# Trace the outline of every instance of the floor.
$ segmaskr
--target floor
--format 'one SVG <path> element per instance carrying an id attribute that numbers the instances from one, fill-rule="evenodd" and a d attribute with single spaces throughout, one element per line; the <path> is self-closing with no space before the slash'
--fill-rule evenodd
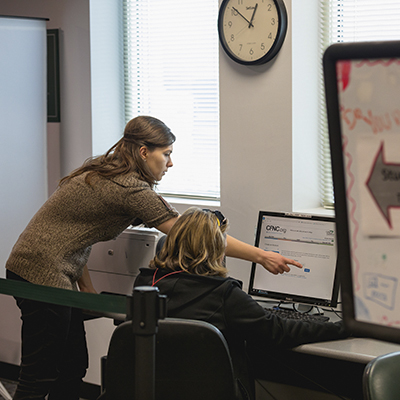
<path id="1" fill-rule="evenodd" d="M 1 379 L 1 382 L 9 394 L 12 396 L 14 395 L 16 387 L 16 382 L 7 380 L 5 379 Z M 0 400 L 5 400 L 3 396 L 2 397 L 0 393 Z M 88 400 L 82 398 L 79 400 Z"/>

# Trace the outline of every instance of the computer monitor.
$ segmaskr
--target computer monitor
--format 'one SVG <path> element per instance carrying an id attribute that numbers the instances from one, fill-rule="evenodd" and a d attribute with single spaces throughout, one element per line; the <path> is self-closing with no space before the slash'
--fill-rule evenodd
<path id="1" fill-rule="evenodd" d="M 351 332 L 359 336 L 366 336 L 400 343 L 400 287 L 400 139 L 400 41 L 339 43 L 330 46 L 325 52 L 323 59 L 335 202 L 335 211 L 342 282 L 341 293 L 344 321 Z"/>
<path id="2" fill-rule="evenodd" d="M 273 275 L 256 262 L 252 264 L 248 293 L 253 296 L 258 296 L 265 299 L 278 300 L 284 303 L 295 303 L 325 307 L 337 307 L 339 284 L 337 269 L 337 251 L 335 231 L 335 217 L 292 213 L 259 211 L 255 242 L 255 246 L 267 251 L 276 252 L 288 258 L 296 260 L 303 265 L 302 269 L 292 266 L 290 272 L 277 275 Z"/>

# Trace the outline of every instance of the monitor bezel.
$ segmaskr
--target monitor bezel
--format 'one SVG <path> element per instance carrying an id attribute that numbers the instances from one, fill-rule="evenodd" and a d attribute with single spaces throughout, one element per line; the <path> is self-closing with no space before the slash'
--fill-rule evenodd
<path id="1" fill-rule="evenodd" d="M 377 339 L 400 343 L 399 328 L 395 328 L 357 320 L 355 316 L 355 305 L 354 300 L 352 266 L 349 231 L 348 210 L 346 196 L 346 190 L 341 123 L 339 105 L 338 87 L 337 83 L 338 79 L 336 66 L 338 61 L 353 61 L 367 59 L 375 59 L 400 58 L 400 41 L 389 41 L 381 42 L 368 42 L 337 43 L 328 47 L 323 56 L 323 64 L 330 147 L 333 183 L 335 198 L 335 211 L 337 231 L 337 245 L 340 256 L 341 294 L 343 317 L 345 325 L 352 333 L 358 336 L 365 336 Z"/>
<path id="2" fill-rule="evenodd" d="M 252 263 L 248 290 L 248 294 L 263 299 L 282 302 L 283 303 L 296 303 L 319 307 L 325 307 L 336 308 L 338 305 L 339 292 L 340 284 L 338 268 L 338 256 L 337 259 L 331 295 L 329 299 L 323 299 L 309 296 L 305 296 L 289 293 L 273 292 L 269 291 L 264 293 L 253 287 L 257 265 L 259 269 L 263 267 L 256 263 Z M 256 234 L 254 247 L 259 247 L 262 222 L 264 216 L 270 216 L 290 218 L 309 220 L 332 222 L 335 222 L 335 217 L 310 214 L 283 212 L 259 211 Z"/>

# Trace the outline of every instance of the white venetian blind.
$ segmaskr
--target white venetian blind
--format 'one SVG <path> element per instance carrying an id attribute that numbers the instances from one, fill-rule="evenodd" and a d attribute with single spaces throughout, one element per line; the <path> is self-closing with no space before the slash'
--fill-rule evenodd
<path id="1" fill-rule="evenodd" d="M 168 125 L 177 138 L 172 156 L 174 164 L 158 186 L 160 192 L 178 196 L 218 198 L 220 194 L 219 151 L 219 98 L 218 41 L 217 24 L 218 2 L 214 0 L 205 0 L 201 2 L 190 0 L 124 0 L 124 30 L 125 104 L 126 121 L 138 115 L 150 115 L 160 119 Z"/>
<path id="2" fill-rule="evenodd" d="M 331 43 L 339 42 L 375 41 L 400 40 L 400 0 L 383 0 L 379 1 L 373 0 L 325 0 L 321 2 L 321 50 L 323 51 Z M 320 96 L 321 112 L 320 116 L 321 126 L 321 155 L 323 167 L 323 172 L 321 176 L 322 196 L 322 201 L 325 206 L 333 205 L 334 200 L 333 195 L 330 162 L 328 135 L 326 122 L 325 101 L 321 91 Z M 321 83 L 322 81 L 322 69 L 321 71 Z"/>

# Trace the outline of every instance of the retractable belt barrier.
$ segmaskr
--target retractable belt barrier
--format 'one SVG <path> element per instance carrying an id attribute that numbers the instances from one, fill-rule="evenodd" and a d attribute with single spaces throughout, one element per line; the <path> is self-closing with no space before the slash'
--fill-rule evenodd
<path id="1" fill-rule="evenodd" d="M 8 279 L 0 278 L 0 294 L 3 294 L 37 301 L 83 309 L 107 315 L 107 313 L 126 314 L 129 304 L 126 296 L 107 294 L 98 294 L 81 292 L 46 286 Z"/>
<path id="2" fill-rule="evenodd" d="M 128 296 L 87 293 L 45 286 L 24 282 L 0 278 L 0 294 L 10 295 L 32 300 L 83 309 L 99 313 L 104 316 L 108 314 L 122 314 L 127 315 L 128 319 L 132 319 L 132 328 L 136 339 L 135 346 L 135 360 L 131 360 L 135 366 L 135 398 L 143 400 L 155 400 L 155 340 L 158 329 L 158 320 L 166 317 L 166 296 L 160 295 L 157 287 L 141 286 L 133 289 L 133 294 Z"/>

